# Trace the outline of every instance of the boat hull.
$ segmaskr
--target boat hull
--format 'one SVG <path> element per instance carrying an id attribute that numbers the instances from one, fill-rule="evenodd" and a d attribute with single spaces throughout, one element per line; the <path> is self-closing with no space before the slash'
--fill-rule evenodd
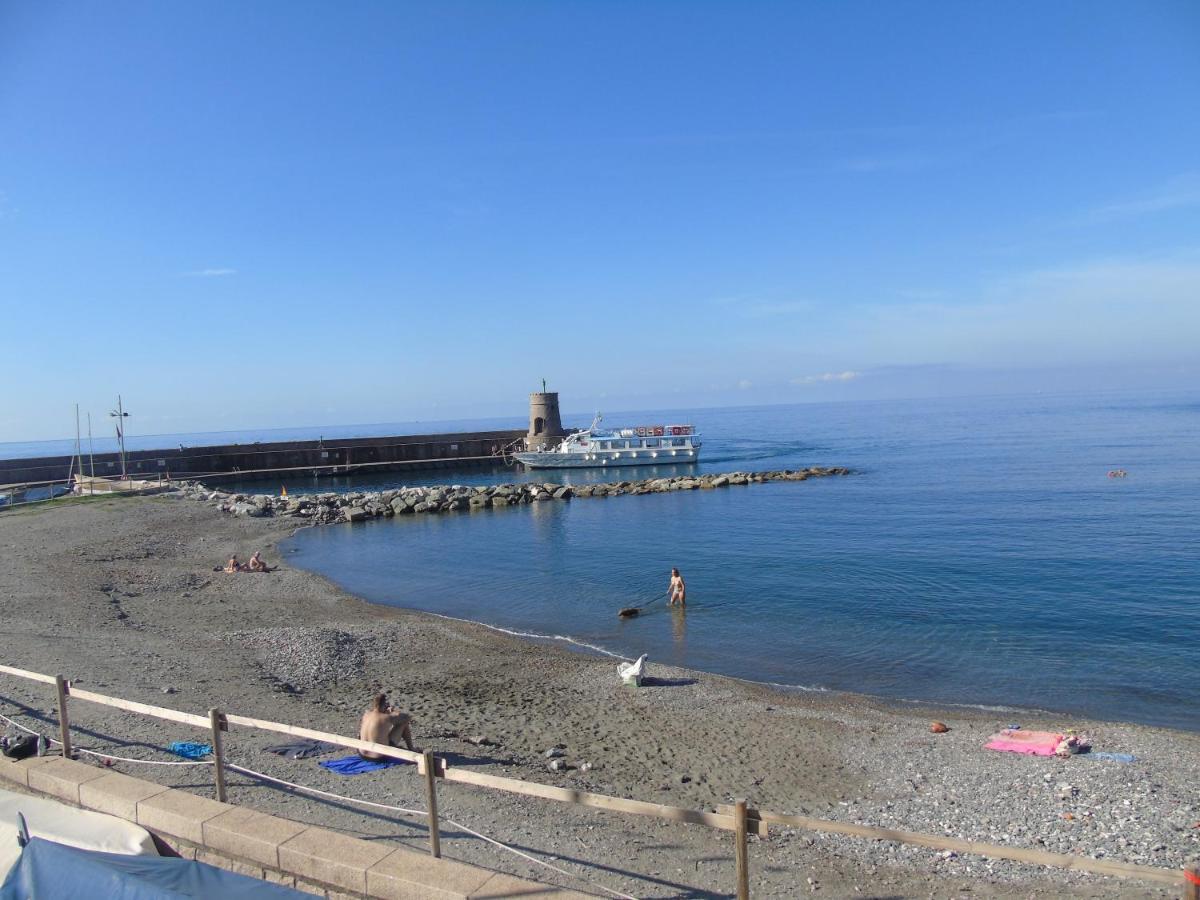
<path id="1" fill-rule="evenodd" d="M 655 456 L 646 451 L 637 451 L 636 456 L 626 449 L 618 453 L 607 451 L 585 454 L 563 454 L 551 452 L 529 452 L 514 454 L 515 459 L 529 469 L 552 469 L 575 468 L 604 469 L 617 467 L 686 464 L 697 462 L 699 458 L 699 450 L 695 448 L 681 448 L 676 450 L 659 450 Z"/>

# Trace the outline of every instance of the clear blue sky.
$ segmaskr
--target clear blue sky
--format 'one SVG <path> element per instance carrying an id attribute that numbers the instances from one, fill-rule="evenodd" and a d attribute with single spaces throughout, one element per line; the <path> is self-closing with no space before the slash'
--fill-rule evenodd
<path id="1" fill-rule="evenodd" d="M 569 409 L 723 405 L 989 391 L 1200 384 L 1200 3 L 552 2 L 71 2 L 0 0 L 0 303 L 2 314 L 0 441 L 62 436 L 70 430 L 72 403 L 101 414 L 123 392 L 140 433 L 524 413 L 526 395 L 545 376 Z"/>

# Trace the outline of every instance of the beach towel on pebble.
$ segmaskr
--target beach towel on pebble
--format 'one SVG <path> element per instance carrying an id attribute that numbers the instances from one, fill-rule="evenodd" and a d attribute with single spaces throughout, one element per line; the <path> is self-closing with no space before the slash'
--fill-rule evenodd
<path id="1" fill-rule="evenodd" d="M 384 769 L 401 764 L 401 760 L 390 759 L 380 760 L 367 760 L 355 754 L 346 757 L 319 762 L 320 766 L 342 775 L 357 775 Z"/>
<path id="2" fill-rule="evenodd" d="M 984 748 L 1005 752 L 1011 752 L 1042 756 L 1053 756 L 1058 746 L 1063 741 L 1063 735 L 1054 733 L 1016 729 L 1006 729 L 992 735 Z"/>
<path id="3" fill-rule="evenodd" d="M 201 760 L 208 756 L 212 755 L 213 749 L 211 744 L 205 743 L 177 741 L 169 744 L 167 749 L 171 752 L 179 756 L 194 760 Z"/>
<path id="4" fill-rule="evenodd" d="M 311 740 L 287 744 L 268 746 L 263 750 L 294 760 L 304 759 L 326 754 L 339 749 L 337 745 L 321 741 Z"/>

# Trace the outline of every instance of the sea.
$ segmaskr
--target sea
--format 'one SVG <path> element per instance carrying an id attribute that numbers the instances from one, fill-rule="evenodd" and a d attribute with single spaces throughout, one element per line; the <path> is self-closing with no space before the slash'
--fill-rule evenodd
<path id="1" fill-rule="evenodd" d="M 622 469 L 618 478 L 846 465 L 852 475 L 708 490 L 547 503 L 302 530 L 281 547 L 290 563 L 320 573 L 370 601 L 483 623 L 513 634 L 594 653 L 703 670 L 798 691 L 848 691 L 907 701 L 995 708 L 1000 724 L 1019 723 L 1022 709 L 1095 718 L 1200 730 L 1200 394 L 1115 392 L 637 412 L 605 416 L 609 425 L 691 422 L 703 436 L 701 463 Z M 614 479 L 613 472 L 528 472 L 502 469 L 287 482 L 288 491 L 377 489 L 417 483 L 476 484 L 524 480 L 570 483 Z M 687 608 L 668 608 L 664 599 L 671 567 L 678 567 L 687 582 Z M 521 425 L 489 420 L 459 423 L 464 428 Z M 619 608 L 644 606 L 639 618 L 619 620 Z M 569 425 L 587 425 L 586 417 L 567 417 Z"/>

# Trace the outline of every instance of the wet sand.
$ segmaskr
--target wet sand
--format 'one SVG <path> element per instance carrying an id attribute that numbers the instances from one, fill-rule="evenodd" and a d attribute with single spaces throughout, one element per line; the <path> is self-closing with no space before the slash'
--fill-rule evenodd
<path id="1" fill-rule="evenodd" d="M 847 694 L 794 693 L 650 663 L 651 683 L 636 691 L 620 685 L 613 660 L 519 640 L 482 626 L 373 605 L 348 595 L 321 577 L 283 565 L 277 573 L 228 575 L 212 571 L 235 551 L 245 560 L 256 548 L 278 562 L 275 546 L 295 528 L 295 521 L 231 517 L 203 503 L 162 496 L 80 502 L 0 513 L 0 593 L 5 611 L 0 656 L 9 665 L 63 675 L 99 692 L 202 714 L 211 707 L 350 735 L 370 695 L 381 688 L 413 716 L 416 743 L 481 771 L 687 807 L 706 808 L 744 796 L 761 808 L 1174 868 L 1200 855 L 1199 735 L 1030 712 L 924 708 Z M 586 880 L 567 879 L 446 826 L 444 855 L 601 894 L 600 885 L 639 897 L 729 896 L 733 888 L 732 839 L 723 832 L 558 804 L 446 783 L 438 791 L 443 815 L 541 857 Z M 1173 896 L 1170 888 L 968 857 L 944 858 L 935 851 L 778 828 L 750 848 L 754 896 Z M 277 737 L 234 730 L 227 743 L 230 760 L 283 779 L 382 803 L 422 808 L 423 788 L 410 765 L 350 778 L 261 751 Z M 366 812 L 339 802 L 314 800 L 240 775 L 231 778 L 230 800 L 361 836 L 425 847 L 420 819 Z M 130 757 L 164 760 L 170 741 L 204 739 L 196 730 L 76 702 L 71 709 L 77 744 Z M 1137 754 L 1137 763 L 1029 758 L 983 750 L 987 735 L 1017 719 L 1025 728 L 1084 729 L 1098 749 Z M 5 676 L 0 682 L 0 712 L 50 734 L 54 723 L 52 690 Z M 212 785 L 208 770 L 116 764 L 120 770 L 205 792 Z M 545 750 L 564 745 L 567 772 L 548 772 Z M 951 725 L 947 735 L 929 733 L 932 718 Z"/>

